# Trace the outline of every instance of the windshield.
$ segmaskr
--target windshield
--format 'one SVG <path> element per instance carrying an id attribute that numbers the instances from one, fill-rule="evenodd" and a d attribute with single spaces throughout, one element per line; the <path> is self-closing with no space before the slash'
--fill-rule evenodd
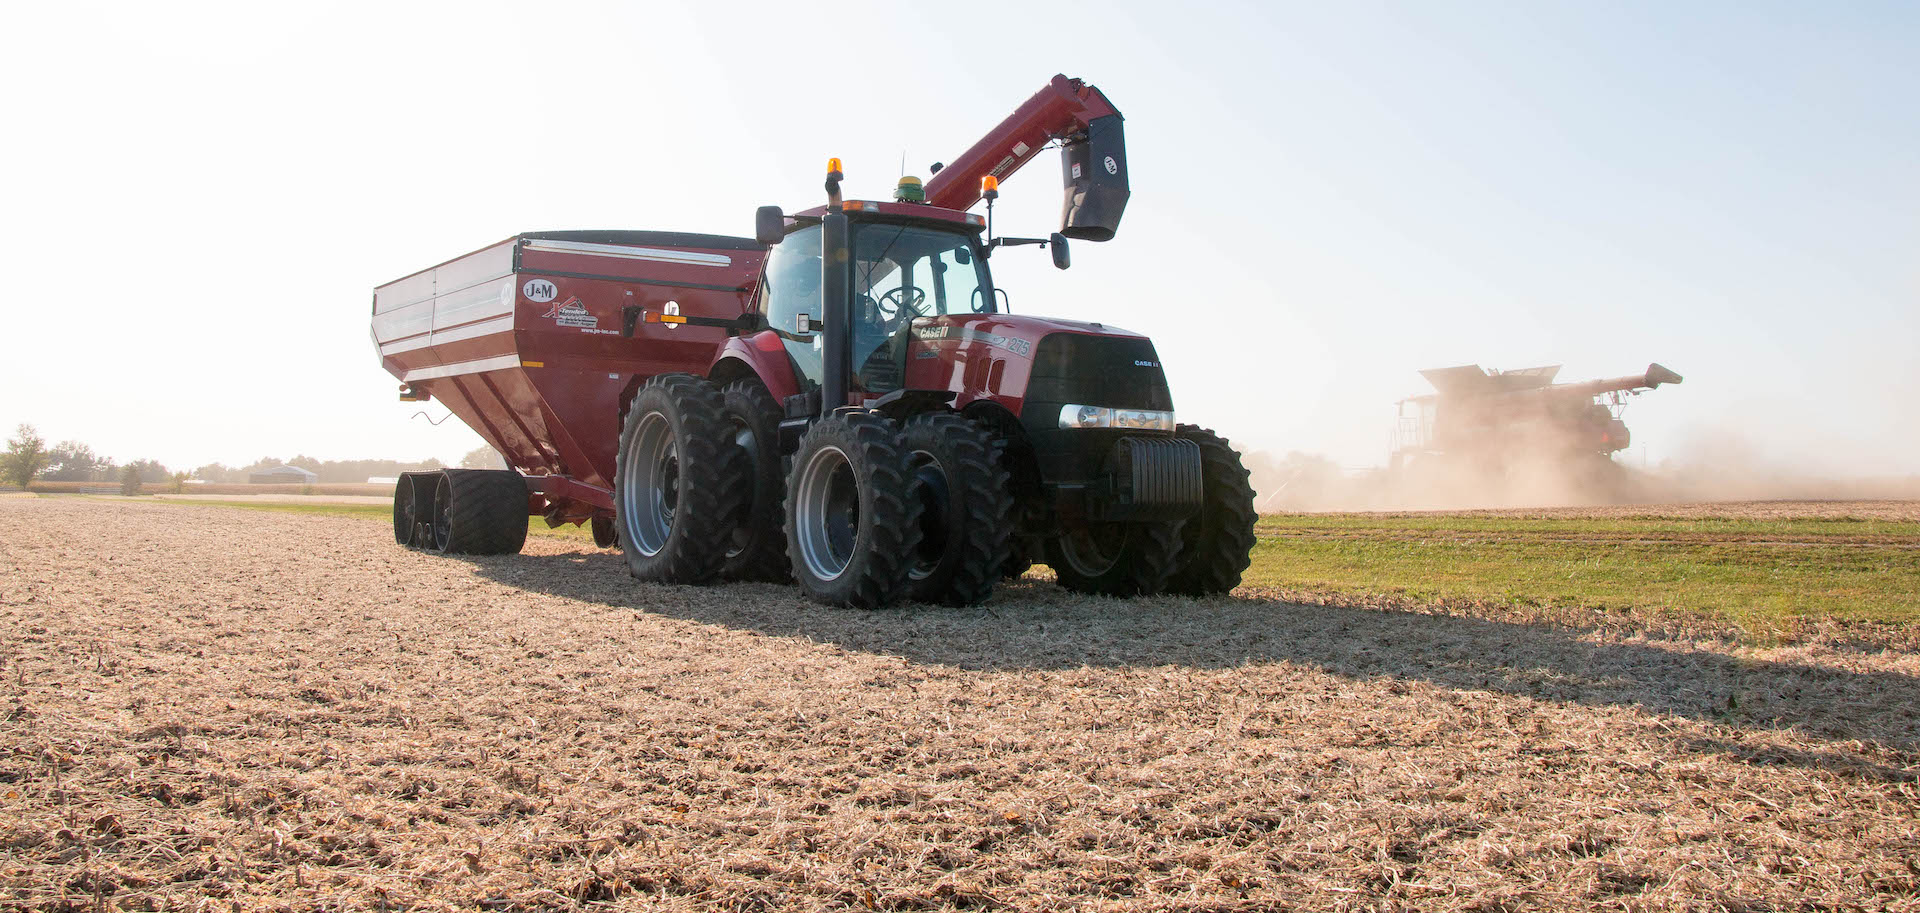
<path id="1" fill-rule="evenodd" d="M 853 286 L 856 303 L 873 306 L 886 321 L 923 316 L 992 312 L 994 303 L 984 264 L 974 255 L 968 234 L 886 223 L 859 224 L 854 237 L 855 276 Z"/>
<path id="2" fill-rule="evenodd" d="M 889 223 L 857 223 L 853 238 L 853 308 L 854 328 L 851 351 L 855 388 L 879 395 L 902 387 L 914 319 L 953 314 L 993 313 L 994 296 L 982 258 L 976 256 L 968 234 Z"/>
<path id="3" fill-rule="evenodd" d="M 970 234 L 898 224 L 856 222 L 853 228 L 850 303 L 853 388 L 879 394 L 899 388 L 903 374 L 913 320 L 941 315 L 996 312 L 995 298 L 984 261 L 975 252 Z M 818 225 L 792 232 L 770 251 L 760 289 L 760 311 L 782 339 L 804 388 L 819 384 L 822 358 L 821 240 Z"/>

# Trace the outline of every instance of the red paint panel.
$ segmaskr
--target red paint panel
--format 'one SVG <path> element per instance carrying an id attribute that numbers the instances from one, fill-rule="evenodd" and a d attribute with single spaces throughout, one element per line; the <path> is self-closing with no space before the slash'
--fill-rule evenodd
<path id="1" fill-rule="evenodd" d="M 777 404 L 790 396 L 797 395 L 799 391 L 789 357 L 777 334 L 769 330 L 760 332 L 750 337 L 729 340 L 722 351 L 721 360 L 736 359 L 746 364 L 761 381 Z"/>
<path id="2" fill-rule="evenodd" d="M 731 339 L 724 328 L 637 321 L 633 338 L 621 336 L 625 307 L 732 321 L 745 312 L 762 253 L 754 250 L 703 251 L 697 248 L 645 248 L 639 255 L 659 257 L 650 251 L 728 258 L 726 265 L 700 265 L 568 251 L 536 251 L 520 238 L 520 271 L 500 279 L 503 245 L 494 245 L 382 287 L 375 295 L 388 306 L 375 316 L 376 344 L 383 343 L 382 365 L 395 375 L 453 369 L 461 373 L 412 382 L 442 402 L 523 472 L 534 475 L 567 475 L 594 490 L 611 489 L 620 420 L 621 393 L 635 378 L 670 372 L 705 374 Z"/>

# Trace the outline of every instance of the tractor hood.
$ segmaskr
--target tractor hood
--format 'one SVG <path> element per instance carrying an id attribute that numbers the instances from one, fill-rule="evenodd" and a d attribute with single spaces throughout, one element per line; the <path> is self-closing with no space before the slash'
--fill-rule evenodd
<path id="1" fill-rule="evenodd" d="M 994 401 L 1016 416 L 1026 414 L 1029 402 L 1056 417 L 1065 403 L 1129 409 L 1172 410 L 1165 377 L 1151 340 L 1140 334 L 1103 324 L 1022 315 L 968 314 L 927 318 L 914 322 L 912 350 L 905 364 L 907 387 L 918 389 L 947 389 L 957 391 L 956 408 L 983 399 Z"/>
<path id="2" fill-rule="evenodd" d="M 1110 325 L 1036 316 L 999 314 L 962 314 L 934 317 L 917 321 L 912 335 L 919 340 L 950 339 L 978 339 L 989 346 L 1004 349 L 1016 355 L 1032 358 L 1032 348 L 1048 335 L 1059 333 L 1145 339 L 1142 334 Z"/>

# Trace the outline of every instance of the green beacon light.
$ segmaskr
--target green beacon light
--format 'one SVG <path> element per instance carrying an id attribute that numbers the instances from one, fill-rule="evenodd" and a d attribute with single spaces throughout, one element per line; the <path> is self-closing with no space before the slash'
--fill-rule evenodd
<path id="1" fill-rule="evenodd" d="M 895 193 L 895 201 L 925 203 L 925 191 L 921 180 L 914 176 L 902 176 L 899 180 Z"/>

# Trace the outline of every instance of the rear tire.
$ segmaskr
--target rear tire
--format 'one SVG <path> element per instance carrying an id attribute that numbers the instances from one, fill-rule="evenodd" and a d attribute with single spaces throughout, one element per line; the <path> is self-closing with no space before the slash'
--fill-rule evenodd
<path id="1" fill-rule="evenodd" d="M 528 530 L 528 490 L 524 479 L 516 471 L 450 469 L 439 471 L 432 509 L 432 549 L 443 553 L 477 555 L 514 554 L 522 550 Z"/>
<path id="2" fill-rule="evenodd" d="M 745 480 L 735 455 L 731 427 L 723 415 L 724 401 L 720 391 L 706 379 L 684 374 L 668 374 L 651 377 L 629 404 L 616 456 L 614 524 L 632 576 L 643 580 L 680 584 L 705 584 L 717 576 L 742 497 Z"/>
<path id="3" fill-rule="evenodd" d="M 887 606 L 903 595 L 921 534 L 919 523 L 920 503 L 911 490 L 911 472 L 897 423 L 879 414 L 852 411 L 836 413 L 818 420 L 805 434 L 795 455 L 785 503 L 785 526 L 790 562 L 796 582 L 809 598 L 828 605 L 869 609 Z"/>
<path id="4" fill-rule="evenodd" d="M 784 471 L 778 445 L 779 424 L 784 414 L 758 379 L 742 379 L 723 387 L 724 412 L 732 427 L 733 440 L 750 484 L 746 502 L 742 505 L 739 522 L 733 527 L 720 573 L 726 579 L 784 582 L 792 578 L 783 526 Z"/>
<path id="5" fill-rule="evenodd" d="M 1081 593 L 1122 597 L 1153 595 L 1161 591 L 1178 565 L 1180 522 L 1092 522 L 1059 533 L 1047 542 L 1048 561 L 1062 587 Z"/>
<path id="6" fill-rule="evenodd" d="M 902 437 L 914 478 L 914 494 L 921 500 L 921 540 L 909 578 L 908 598 L 958 607 L 981 604 L 989 598 L 1007 563 L 1012 531 L 1012 502 L 1008 472 L 993 459 L 993 439 L 986 430 L 959 415 L 937 413 L 918 416 L 907 423 Z"/>
<path id="7" fill-rule="evenodd" d="M 1197 514 L 1189 518 L 1181 528 L 1182 546 L 1177 570 L 1167 584 L 1167 592 L 1199 597 L 1228 593 L 1239 584 L 1257 541 L 1254 529 L 1258 518 L 1248 474 L 1238 454 L 1227 441 L 1208 429 L 1180 424 L 1176 434 L 1199 445 L 1202 463 L 1202 503 Z"/>

